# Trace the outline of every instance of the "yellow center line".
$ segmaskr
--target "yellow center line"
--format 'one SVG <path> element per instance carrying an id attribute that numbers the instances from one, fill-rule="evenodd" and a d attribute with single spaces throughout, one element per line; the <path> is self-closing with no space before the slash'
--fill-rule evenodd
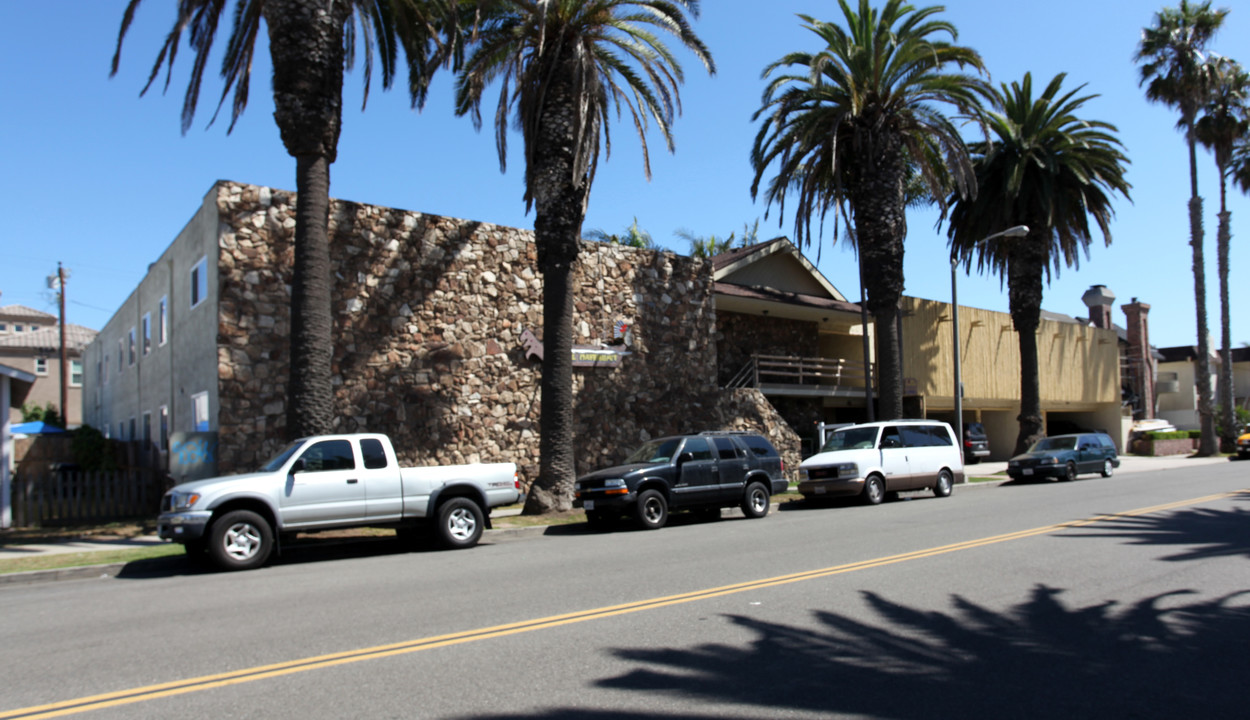
<path id="1" fill-rule="evenodd" d="M 317 656 L 84 697 L 76 699 L 0 712 L 0 720 L 51 718 L 168 697 L 346 664 L 501 637 L 739 593 L 817 579 L 1062 531 L 1092 525 L 1109 519 L 1141 516 L 1232 497 L 1250 492 L 1243 490 L 1215 494 L 1112 514 L 1102 515 L 857 562 L 645 600 L 454 633 Z"/>

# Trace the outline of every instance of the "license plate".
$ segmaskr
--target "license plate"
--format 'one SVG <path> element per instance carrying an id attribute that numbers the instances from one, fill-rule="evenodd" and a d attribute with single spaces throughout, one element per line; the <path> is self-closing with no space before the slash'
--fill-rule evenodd
<path id="1" fill-rule="evenodd" d="M 587 500 L 583 502 L 584 510 L 590 511 L 594 511 L 594 500 Z"/>
<path id="2" fill-rule="evenodd" d="M 1033 469 L 1027 468 L 1023 469 L 1022 470 L 1022 474 L 1025 475 L 1032 475 L 1033 473 Z"/>
<path id="3" fill-rule="evenodd" d="M 825 494 L 827 489 L 823 486 L 817 486 L 814 490 L 815 494 Z"/>

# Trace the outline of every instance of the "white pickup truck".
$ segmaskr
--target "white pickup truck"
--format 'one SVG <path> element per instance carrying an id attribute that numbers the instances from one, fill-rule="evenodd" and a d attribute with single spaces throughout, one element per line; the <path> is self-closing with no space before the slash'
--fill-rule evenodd
<path id="1" fill-rule="evenodd" d="M 466 548 L 475 545 L 488 525 L 490 508 L 518 502 L 521 488 L 514 463 L 477 464 L 401 469 L 388 436 L 380 434 L 319 435 L 294 441 L 255 473 L 204 479 L 178 485 L 163 496 L 158 523 L 159 537 L 184 544 L 189 555 L 205 554 L 222 569 L 249 569 L 265 563 L 280 538 L 291 538 L 298 532 L 366 526 L 394 527 L 401 536 L 414 537 L 419 529 L 432 525 L 437 541 L 446 548 Z"/>

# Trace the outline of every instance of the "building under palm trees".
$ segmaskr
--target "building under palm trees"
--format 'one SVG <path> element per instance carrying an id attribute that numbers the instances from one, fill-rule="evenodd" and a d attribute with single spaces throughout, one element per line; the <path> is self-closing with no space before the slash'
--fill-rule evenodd
<path id="1" fill-rule="evenodd" d="M 863 333 L 875 344 L 871 321 L 865 331 L 858 305 L 849 301 L 786 239 L 778 238 L 704 260 L 610 243 L 585 242 L 575 272 L 574 346 L 590 360 L 574 367 L 577 472 L 618 460 L 645 438 L 697 429 L 748 428 L 766 432 L 794 469 L 811 444 L 817 422 L 853 422 L 867 418 L 866 377 L 875 375 L 875 356 L 864 363 Z M 335 430 L 391 433 L 406 463 L 423 464 L 500 460 L 517 462 L 527 480 L 538 470 L 540 364 L 526 332 L 542 339 L 541 281 L 531 231 L 337 200 L 331 202 L 331 244 L 336 273 L 333 301 Z M 293 193 L 222 181 L 213 186 L 200 208 L 85 352 L 84 421 L 124 440 L 146 438 L 166 448 L 174 434 L 205 431 L 218 436 L 217 471 L 244 471 L 284 444 L 285 396 Z M 1116 333 L 1070 318 L 1045 318 L 1039 336 L 1046 418 L 1116 431 L 1121 412 Z M 997 458 L 1006 455 L 1018 410 L 1017 346 L 1006 314 L 961 307 L 966 420 L 985 423 Z M 949 304 L 906 297 L 903 308 L 904 370 L 908 415 L 951 419 Z"/>

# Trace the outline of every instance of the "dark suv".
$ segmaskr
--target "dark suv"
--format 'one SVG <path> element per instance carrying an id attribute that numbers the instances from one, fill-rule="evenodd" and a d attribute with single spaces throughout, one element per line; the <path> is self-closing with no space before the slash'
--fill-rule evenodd
<path id="1" fill-rule="evenodd" d="M 990 450 L 987 437 L 982 423 L 972 422 L 964 425 L 963 434 L 964 463 L 969 464 L 976 464 L 990 455 Z"/>
<path id="2" fill-rule="evenodd" d="M 624 464 L 590 473 L 576 480 L 574 506 L 583 508 L 591 526 L 601 526 L 620 515 L 631 514 L 645 530 L 664 527 L 670 509 L 692 509 L 719 516 L 720 508 L 738 506 L 749 519 L 767 515 L 771 495 L 783 492 L 788 488 L 782 459 L 770 442 L 759 434 L 732 432 L 704 432 L 699 434 L 665 437 L 649 441 L 629 456 Z"/>

